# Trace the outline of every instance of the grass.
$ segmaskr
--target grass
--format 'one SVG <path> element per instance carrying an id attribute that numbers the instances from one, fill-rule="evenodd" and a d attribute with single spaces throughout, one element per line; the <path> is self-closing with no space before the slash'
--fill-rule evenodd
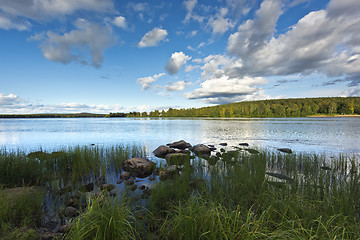
<path id="1" fill-rule="evenodd" d="M 216 156 L 197 158 L 185 162 L 179 174 L 157 182 L 153 187 L 149 200 L 135 201 L 130 197 L 121 195 L 111 199 L 108 194 L 92 195 L 87 201 L 87 206 L 75 220 L 69 232 L 62 237 L 66 239 L 360 239 L 360 225 L 358 224 L 360 216 L 360 171 L 358 159 L 342 155 L 331 160 L 324 155 L 304 153 L 288 154 L 257 149 L 257 151 L 229 151 Z M 41 152 L 27 155 L 19 151 L 14 153 L 0 152 L 0 184 L 7 188 L 11 187 L 41 185 L 48 189 L 57 189 L 69 184 L 76 186 L 98 178 L 121 173 L 123 160 L 135 156 L 146 156 L 146 149 L 137 146 L 131 147 L 116 146 L 107 148 L 99 147 L 72 147 L 51 153 Z M 5 236 L 6 229 L 16 229 L 7 232 L 8 239 L 32 239 L 36 235 L 33 231 L 41 220 L 41 210 L 44 204 L 42 195 L 29 199 L 29 194 L 24 194 L 11 209 L 2 194 L 0 198 L 1 233 Z M 30 203 L 38 207 L 36 211 L 27 207 Z"/>

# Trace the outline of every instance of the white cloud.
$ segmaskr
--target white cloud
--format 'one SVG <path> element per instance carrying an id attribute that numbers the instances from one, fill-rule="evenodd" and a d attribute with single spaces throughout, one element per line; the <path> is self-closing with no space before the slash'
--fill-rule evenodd
<path id="1" fill-rule="evenodd" d="M 167 63 L 165 67 L 165 70 L 171 75 L 175 75 L 186 62 L 192 58 L 186 55 L 182 52 L 174 52 Z"/>
<path id="2" fill-rule="evenodd" d="M 179 81 L 174 83 L 173 83 L 170 85 L 166 85 L 165 87 L 166 91 L 181 91 L 185 89 L 187 87 L 193 84 L 190 82 L 183 81 Z"/>
<path id="3" fill-rule="evenodd" d="M 153 76 L 146 77 L 140 78 L 138 78 L 137 81 L 141 86 L 142 84 L 142 89 L 143 91 L 148 89 L 150 88 L 152 83 L 161 77 L 165 75 L 165 73 L 159 73 L 161 74 L 157 74 Z"/>
<path id="4" fill-rule="evenodd" d="M 35 20 L 40 20 L 53 19 L 59 16 L 64 15 L 68 15 L 80 10 L 100 12 L 112 11 L 113 7 L 113 0 L 100 0 L 102 1 L 94 0 L 24 0 L 0 0 L 0 9 L 4 12 L 13 16 L 26 17 Z"/>
<path id="5" fill-rule="evenodd" d="M 16 104 L 20 100 L 19 97 L 13 94 L 10 94 L 0 93 L 0 107 L 3 106 L 7 106 Z"/>
<path id="6" fill-rule="evenodd" d="M 114 25 L 125 30 L 126 28 L 127 30 L 127 25 L 125 17 L 121 16 L 118 16 L 114 18 L 112 22 Z"/>
<path id="7" fill-rule="evenodd" d="M 264 78 L 260 77 L 248 77 L 246 76 L 242 78 L 230 78 L 227 76 L 222 76 L 218 78 L 209 79 L 200 84 L 200 88 L 197 89 L 192 92 L 184 94 L 189 99 L 201 99 L 206 101 L 209 103 L 222 103 L 231 102 L 237 99 L 242 100 L 246 98 L 254 98 L 253 94 L 254 95 L 263 95 L 256 86 L 259 85 L 266 84 L 267 82 Z"/>
<path id="8" fill-rule="evenodd" d="M 228 9 L 226 8 L 222 8 L 218 11 L 220 12 L 214 16 L 216 17 L 211 16 L 207 24 L 211 27 L 213 35 L 214 34 L 223 34 L 231 28 L 235 27 L 234 26 L 234 24 L 230 18 L 225 18 L 226 14 L 228 13 Z"/>
<path id="9" fill-rule="evenodd" d="M 43 37 L 41 45 L 43 56 L 49 60 L 66 64 L 73 61 L 82 63 L 87 65 L 87 61 L 83 55 L 82 52 L 88 49 L 91 60 L 91 65 L 95 67 L 100 67 L 103 61 L 103 51 L 107 48 L 115 44 L 117 40 L 112 34 L 111 29 L 99 25 L 94 23 L 90 23 L 82 19 L 78 19 L 74 24 L 77 29 L 69 32 L 62 35 L 49 31 Z M 33 40 L 40 40 L 42 35 L 36 35 L 31 38 Z"/>
<path id="10" fill-rule="evenodd" d="M 189 22 L 190 18 L 191 20 L 192 14 L 194 9 L 196 4 L 197 4 L 197 0 L 187 0 L 183 2 L 184 5 L 187 11 L 187 13 L 185 17 L 184 22 Z"/>
<path id="11" fill-rule="evenodd" d="M 279 15 L 281 13 L 280 6 L 269 1 L 264 1 L 259 9 L 256 13 L 257 18 L 254 20 L 250 20 L 239 26 L 238 32 L 233 34 L 229 38 L 228 47 L 228 51 L 242 60 L 243 65 L 233 70 L 231 76 L 251 75 L 252 76 L 301 74 L 304 75 L 316 73 L 325 75 L 330 77 L 339 76 L 349 76 L 347 79 L 352 86 L 360 83 L 360 81 L 354 80 L 354 76 L 358 76 L 360 72 L 360 9 L 355 7 L 358 1 L 353 0 L 332 0 L 328 5 L 327 9 L 311 12 L 298 21 L 289 31 L 275 38 L 273 35 L 275 24 Z"/>
<path id="12" fill-rule="evenodd" d="M 145 34 L 142 38 L 140 42 L 138 43 L 138 47 L 142 48 L 147 47 L 157 46 L 160 41 L 165 41 L 166 36 L 168 35 L 167 31 L 161 28 L 155 28 Z"/>
<path id="13" fill-rule="evenodd" d="M 191 31 L 191 32 L 187 34 L 187 38 L 191 38 L 196 36 L 198 32 L 197 30 L 195 30 Z"/>
<path id="14" fill-rule="evenodd" d="M 30 30 L 28 29 L 32 26 L 31 25 L 28 21 L 21 21 L 16 19 L 12 19 L 8 17 L 6 17 L 0 14 L 0 28 L 7 30 L 11 29 L 15 29 L 19 31 Z"/>

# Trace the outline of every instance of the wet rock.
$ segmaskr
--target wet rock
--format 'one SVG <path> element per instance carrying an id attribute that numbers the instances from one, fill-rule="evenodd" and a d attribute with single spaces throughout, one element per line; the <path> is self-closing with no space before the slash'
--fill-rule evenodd
<path id="1" fill-rule="evenodd" d="M 218 149 L 214 147 L 210 147 L 208 148 L 212 151 L 216 151 Z"/>
<path id="2" fill-rule="evenodd" d="M 156 166 L 157 165 L 153 162 L 145 158 L 137 157 L 136 158 L 132 158 L 125 161 L 123 169 L 129 172 L 137 174 L 137 177 L 144 178 L 152 174 Z"/>
<path id="3" fill-rule="evenodd" d="M 220 158 L 222 155 L 220 152 L 217 152 L 216 155 L 216 157 Z"/>
<path id="4" fill-rule="evenodd" d="M 140 190 L 144 190 L 146 187 L 147 186 L 143 185 L 139 187 Z"/>
<path id="5" fill-rule="evenodd" d="M 152 181 L 156 180 L 156 177 L 155 176 L 151 176 L 147 179 L 150 181 Z"/>
<path id="6" fill-rule="evenodd" d="M 177 153 L 190 154 L 190 151 L 188 150 L 176 150 L 176 154 Z"/>
<path id="7" fill-rule="evenodd" d="M 257 154 L 260 152 L 254 149 L 243 149 L 252 154 Z"/>
<path id="8" fill-rule="evenodd" d="M 126 180 L 124 179 L 120 179 L 115 183 L 120 184 Z"/>
<path id="9" fill-rule="evenodd" d="M 89 183 L 84 185 L 82 185 L 84 186 L 80 189 L 86 192 L 90 192 L 94 190 L 94 183 L 92 182 Z"/>
<path id="10" fill-rule="evenodd" d="M 147 198 L 145 199 L 149 198 L 150 194 L 151 196 L 151 189 L 147 187 L 143 190 L 143 193 L 141 197 L 143 198 Z"/>
<path id="11" fill-rule="evenodd" d="M 106 191 L 110 191 L 114 189 L 116 187 L 112 184 L 104 184 L 100 186 L 100 189 Z"/>
<path id="12" fill-rule="evenodd" d="M 227 146 L 227 143 L 219 143 L 220 146 Z"/>
<path id="13" fill-rule="evenodd" d="M 125 184 L 128 185 L 133 185 L 135 182 L 135 178 L 131 177 L 127 180 L 126 180 Z"/>
<path id="14" fill-rule="evenodd" d="M 190 156 L 189 154 L 181 153 L 173 153 L 166 155 L 166 161 L 169 163 L 167 164 L 177 165 L 181 165 L 185 163 L 185 162 L 190 160 Z"/>
<path id="15" fill-rule="evenodd" d="M 71 224 L 68 224 L 61 226 L 58 230 L 59 233 L 65 233 L 69 231 L 72 225 Z"/>
<path id="16" fill-rule="evenodd" d="M 137 185 L 131 185 L 130 187 L 129 185 L 129 190 L 134 191 L 137 189 Z"/>
<path id="17" fill-rule="evenodd" d="M 45 233 L 41 234 L 41 239 L 44 240 L 48 240 L 55 239 L 53 238 L 57 235 L 56 234 L 49 232 L 43 232 Z"/>
<path id="18" fill-rule="evenodd" d="M 125 179 L 126 180 L 130 178 L 131 177 L 131 173 L 129 172 L 125 172 L 127 171 L 123 172 L 120 176 L 120 179 Z"/>
<path id="19" fill-rule="evenodd" d="M 169 147 L 183 150 L 187 148 L 191 148 L 192 147 L 190 143 L 185 142 L 184 140 L 179 140 L 181 141 L 174 142 L 170 144 L 167 144 L 168 147 L 169 145 Z"/>
<path id="20" fill-rule="evenodd" d="M 277 150 L 281 152 L 291 154 L 292 152 L 292 150 L 288 148 L 278 148 Z"/>
<path id="21" fill-rule="evenodd" d="M 266 174 L 273 177 L 288 181 L 288 182 L 292 182 L 293 180 L 293 179 L 285 175 L 280 173 L 267 172 L 264 174 Z"/>
<path id="22" fill-rule="evenodd" d="M 177 152 L 173 149 L 164 145 L 159 146 L 157 149 L 156 148 L 153 152 L 155 156 L 161 158 L 165 158 L 166 155 L 170 153 L 174 153 Z"/>
<path id="23" fill-rule="evenodd" d="M 195 153 L 195 154 L 202 155 L 200 154 L 210 155 L 211 153 L 211 152 L 210 148 L 203 144 L 199 144 L 194 146 L 191 148 L 191 151 Z"/>
<path id="24" fill-rule="evenodd" d="M 79 215 L 79 213 L 77 209 L 73 207 L 67 207 L 65 210 L 65 216 L 70 217 L 68 218 L 73 218 Z"/>
<path id="25" fill-rule="evenodd" d="M 47 221 L 49 222 L 44 222 L 46 223 L 42 224 L 42 227 L 52 231 L 55 230 L 58 224 L 58 222 L 56 221 Z"/>
<path id="26" fill-rule="evenodd" d="M 224 150 L 226 149 L 222 148 L 221 147 L 220 152 L 224 153 L 226 151 Z"/>
<path id="27" fill-rule="evenodd" d="M 207 146 L 211 148 L 216 147 L 213 145 L 208 144 Z"/>
<path id="28" fill-rule="evenodd" d="M 249 144 L 247 143 L 239 143 L 240 146 L 249 146 Z"/>

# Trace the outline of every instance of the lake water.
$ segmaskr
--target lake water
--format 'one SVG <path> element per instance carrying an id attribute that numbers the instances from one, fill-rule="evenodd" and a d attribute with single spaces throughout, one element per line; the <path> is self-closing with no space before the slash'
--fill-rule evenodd
<path id="1" fill-rule="evenodd" d="M 287 147 L 298 152 L 303 151 L 321 153 L 326 152 L 332 154 L 344 153 L 360 155 L 360 118 L 281 118 L 253 119 L 175 119 L 111 118 L 63 118 L 59 119 L 0 119 L 0 145 L 10 150 L 17 149 L 32 151 L 42 149 L 50 151 L 58 149 L 63 146 L 88 145 L 94 144 L 103 146 L 136 144 L 145 146 L 150 152 L 160 145 L 183 139 L 194 145 L 199 143 L 216 145 L 222 142 L 227 142 L 229 146 L 235 146 L 243 142 L 249 143 L 250 147 L 272 149 Z"/>

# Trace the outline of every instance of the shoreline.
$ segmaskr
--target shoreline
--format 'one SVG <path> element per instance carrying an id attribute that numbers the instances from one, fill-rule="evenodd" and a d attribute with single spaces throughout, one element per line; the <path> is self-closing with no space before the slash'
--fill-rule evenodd
<path id="1" fill-rule="evenodd" d="M 326 118 L 341 117 L 360 117 L 360 115 L 353 114 L 345 115 L 338 114 L 334 115 L 316 115 L 306 116 L 309 118 Z"/>

